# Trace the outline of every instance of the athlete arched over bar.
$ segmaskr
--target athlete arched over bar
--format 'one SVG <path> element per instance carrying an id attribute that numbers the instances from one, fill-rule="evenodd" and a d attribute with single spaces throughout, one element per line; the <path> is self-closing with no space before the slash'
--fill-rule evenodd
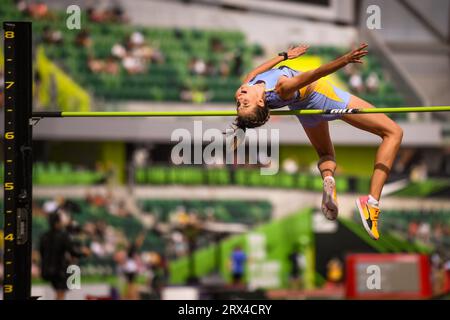
<path id="1" fill-rule="evenodd" d="M 375 108 L 371 104 L 330 84 L 324 77 L 333 73 L 351 63 L 362 63 L 362 58 L 367 55 L 367 44 L 361 44 L 358 48 L 316 69 L 305 72 L 296 71 L 286 66 L 272 68 L 284 60 L 296 58 L 306 53 L 308 46 L 302 45 L 289 49 L 252 70 L 245 78 L 242 85 L 236 90 L 237 114 L 234 127 L 242 129 L 258 127 L 267 122 L 270 116 L 270 110 L 288 106 L 290 110 L 309 109 L 318 109 Z M 338 206 L 334 176 L 336 167 L 334 147 L 329 132 L 328 120 L 340 119 L 355 127 L 373 133 L 383 139 L 376 154 L 374 169 L 370 184 L 370 193 L 356 199 L 356 204 L 364 226 L 369 235 L 375 240 L 379 239 L 378 222 L 380 212 L 379 203 L 382 189 L 387 179 L 402 140 L 403 132 L 400 126 L 384 114 L 330 114 L 297 116 L 319 157 L 318 166 L 323 179 L 322 211 L 328 219 L 333 220 L 337 218 L 338 212 Z"/>

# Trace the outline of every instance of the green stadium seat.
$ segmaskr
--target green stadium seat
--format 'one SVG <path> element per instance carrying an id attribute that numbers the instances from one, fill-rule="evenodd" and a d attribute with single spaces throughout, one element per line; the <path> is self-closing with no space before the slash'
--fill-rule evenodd
<path id="1" fill-rule="evenodd" d="M 168 183 L 166 177 L 166 169 L 161 167 L 150 167 L 146 169 L 148 183 L 157 185 L 166 184 Z"/>
<path id="2" fill-rule="evenodd" d="M 336 191 L 340 193 L 344 193 L 349 192 L 349 182 L 347 177 L 337 177 L 335 181 L 336 181 Z"/>
<path id="3" fill-rule="evenodd" d="M 278 182 L 280 187 L 287 188 L 294 188 L 295 186 L 295 176 L 291 174 L 285 173 L 279 173 L 278 176 Z"/>
<path id="4" fill-rule="evenodd" d="M 317 175 L 316 175 L 312 177 L 312 189 L 315 191 L 322 191 L 323 189 L 323 180 L 321 176 Z"/>
<path id="5" fill-rule="evenodd" d="M 215 185 L 226 185 L 230 184 L 230 176 L 228 170 L 224 169 L 208 169 L 206 172 L 208 184 Z"/>

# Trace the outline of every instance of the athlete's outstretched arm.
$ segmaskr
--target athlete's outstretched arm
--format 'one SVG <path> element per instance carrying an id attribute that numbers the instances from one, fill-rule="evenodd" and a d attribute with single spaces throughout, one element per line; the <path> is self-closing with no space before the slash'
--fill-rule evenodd
<path id="1" fill-rule="evenodd" d="M 285 60 L 283 56 L 277 56 L 273 58 L 260 65 L 253 70 L 249 72 L 246 76 L 243 81 L 243 83 L 247 83 L 248 82 L 252 79 L 259 74 L 269 70 L 279 63 Z M 287 52 L 288 59 L 293 59 L 305 54 L 309 47 L 308 45 L 300 45 L 296 47 L 291 47 Z"/>
<path id="2" fill-rule="evenodd" d="M 286 99 L 290 98 L 298 90 L 320 79 L 321 78 L 333 73 L 350 63 L 362 63 L 361 59 L 369 52 L 365 50 L 367 48 L 368 44 L 361 44 L 358 48 L 328 63 L 323 65 L 316 69 L 305 72 L 291 78 L 281 78 L 277 85 L 276 89 L 281 98 Z"/>

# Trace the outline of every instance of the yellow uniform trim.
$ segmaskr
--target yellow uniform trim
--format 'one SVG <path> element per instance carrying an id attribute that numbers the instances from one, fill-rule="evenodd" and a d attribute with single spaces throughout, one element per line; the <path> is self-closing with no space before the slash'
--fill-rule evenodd
<path id="1" fill-rule="evenodd" d="M 314 91 L 323 95 L 330 99 L 331 99 L 338 102 L 343 102 L 342 100 L 335 92 L 332 85 L 326 80 L 324 79 L 319 79 L 314 89 Z"/>

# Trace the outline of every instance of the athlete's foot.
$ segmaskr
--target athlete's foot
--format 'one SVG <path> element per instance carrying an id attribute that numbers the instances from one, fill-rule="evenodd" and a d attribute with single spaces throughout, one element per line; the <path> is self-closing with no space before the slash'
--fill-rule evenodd
<path id="1" fill-rule="evenodd" d="M 336 190 L 335 179 L 331 176 L 326 176 L 323 181 L 323 188 L 322 207 L 322 211 L 326 218 L 330 220 L 335 220 L 338 215 L 338 207 Z"/>
<path id="2" fill-rule="evenodd" d="M 372 239 L 377 240 L 379 239 L 378 225 L 378 221 L 380 210 L 378 206 L 369 203 L 369 196 L 362 196 L 357 199 L 356 202 L 357 207 L 364 227 Z"/>

